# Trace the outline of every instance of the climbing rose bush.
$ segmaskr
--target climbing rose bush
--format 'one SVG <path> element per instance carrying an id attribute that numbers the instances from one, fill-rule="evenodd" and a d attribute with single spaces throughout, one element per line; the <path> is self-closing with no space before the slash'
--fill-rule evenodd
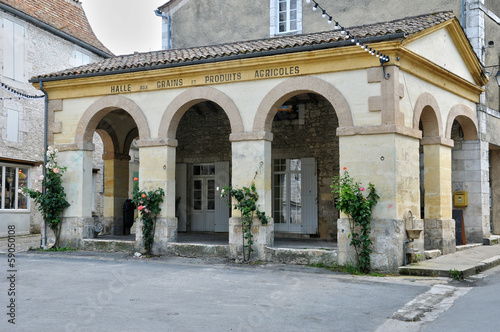
<path id="1" fill-rule="evenodd" d="M 161 211 L 160 205 L 163 201 L 163 198 L 165 194 L 163 189 L 159 188 L 153 191 L 146 192 L 139 189 L 138 180 L 136 176 L 134 180 L 132 201 L 140 212 L 142 221 L 143 222 L 142 229 L 145 251 L 146 249 L 146 254 L 150 255 L 152 251 L 157 218 Z"/>
<path id="2" fill-rule="evenodd" d="M 34 200 L 46 223 L 54 232 L 56 236 L 55 248 L 59 246 L 59 239 L 61 230 L 62 216 L 62 211 L 70 205 L 66 199 L 66 195 L 62 183 L 62 177 L 67 168 L 58 165 L 58 160 L 57 158 L 58 150 L 50 146 L 46 150 L 47 162 L 45 166 L 46 172 L 45 176 L 42 175 L 35 183 L 41 183 L 41 189 L 37 188 L 34 190 L 27 188 L 23 188 L 19 189 L 19 192 L 25 194 Z"/>

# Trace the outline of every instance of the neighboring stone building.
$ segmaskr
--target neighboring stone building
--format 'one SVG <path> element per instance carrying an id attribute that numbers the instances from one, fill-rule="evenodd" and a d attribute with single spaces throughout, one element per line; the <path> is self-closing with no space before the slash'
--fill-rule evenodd
<path id="1" fill-rule="evenodd" d="M 466 241 L 480 243 L 490 235 L 490 228 L 496 234 L 500 234 L 500 160 L 500 87 L 495 75 L 500 78 L 500 0 L 437 0 L 393 1 L 389 3 L 383 0 L 321 1 L 281 0 L 260 0 L 244 2 L 229 0 L 198 1 L 192 0 L 170 0 L 157 9 L 157 15 L 163 15 L 163 48 L 181 48 L 224 43 L 330 30 L 340 23 L 339 27 L 362 25 L 402 18 L 409 15 L 416 15 L 446 10 L 454 12 L 463 27 L 476 54 L 490 80 L 476 107 L 479 124 L 479 140 L 472 142 L 461 142 L 464 133 L 457 127 L 454 131 L 453 168 L 452 191 L 467 191 L 469 207 L 454 207 L 455 212 L 462 212 L 464 221 Z M 329 170 L 324 179 L 318 181 L 319 209 L 318 219 L 321 223 L 317 234 L 322 237 L 335 238 L 336 211 L 328 206 L 328 177 L 339 169 L 330 164 L 328 168 L 318 165 L 319 174 Z M 424 171 L 422 158 L 421 205 L 422 211 L 413 211 L 417 218 L 433 220 L 434 211 L 426 210 L 425 201 Z M 426 238 L 426 248 L 433 248 L 441 245 L 433 243 L 429 228 Z M 334 226 L 322 230 L 321 220 L 326 220 Z M 326 14 L 323 19 L 321 7 L 313 10 L 315 2 L 324 7 Z M 328 151 L 339 149 L 333 141 L 329 141 Z M 437 43 L 431 46 L 438 51 L 441 45 Z M 426 226 L 432 227 L 435 222 L 428 222 Z"/>
<path id="2" fill-rule="evenodd" d="M 408 235 L 416 238 L 411 246 L 421 254 L 425 244 L 449 253 L 455 250 L 455 223 L 452 218 L 452 178 L 457 177 L 458 157 L 466 157 L 463 166 L 475 170 L 473 153 L 480 151 L 455 153 L 454 146 L 470 147 L 481 146 L 481 118 L 476 111 L 488 79 L 457 18 L 449 11 L 347 29 L 351 37 L 336 31 L 298 35 L 287 35 L 249 41 L 119 56 L 97 63 L 32 78 L 35 87 L 42 83 L 48 94 L 53 130 L 51 141 L 60 151 L 60 162 L 72 164 L 63 181 L 72 205 L 64 212 L 62 240 L 65 245 L 83 246 L 84 239 L 92 237 L 94 224 L 91 214 L 93 133 L 98 132 L 103 141 L 106 167 L 104 218 L 113 222 L 112 228 L 119 229 L 122 222 L 122 206 L 130 187 L 129 153 L 135 139 L 139 152 L 139 183 L 143 189 L 165 188 L 166 195 L 156 228 L 155 253 L 167 252 L 169 242 L 175 242 L 179 231 L 228 232 L 230 255 L 234 258 L 241 243 L 241 221 L 236 211 L 231 212 L 215 189 L 228 184 L 240 188 L 254 182 L 259 193 L 261 209 L 274 218 L 268 226 L 255 225 L 255 258 L 268 259 L 266 248 L 273 246 L 275 232 L 338 240 L 340 263 L 345 263 L 353 253 L 348 244 L 349 223 L 335 211 L 330 190 L 331 178 L 345 166 L 354 177 L 364 183 L 373 182 L 382 197 L 373 214 L 373 267 L 382 270 L 394 270 L 402 263 L 404 243 Z M 471 227 L 478 230 L 477 242 L 489 236 L 489 229 L 480 223 Z M 418 215 L 424 206 L 426 240 L 418 231 L 424 224 Z M 366 51 L 367 46 L 382 54 L 385 61 Z M 470 207 L 482 209 L 472 198 L 469 192 Z M 425 189 L 423 206 L 420 193 L 421 182 Z M 135 242 L 140 247 L 140 231 Z"/>
<path id="3" fill-rule="evenodd" d="M 21 186 L 40 187 L 35 181 L 42 175 L 42 168 L 37 166 L 43 164 L 44 130 L 44 94 L 33 87 L 28 81 L 34 75 L 83 65 L 109 57 L 112 53 L 96 38 L 88 22 L 80 2 L 76 0 L 0 0 L 0 18 L 2 22 L 2 29 L 0 45 L 0 56 L 2 63 L 0 79 L 3 88 L 0 92 L 0 202 L 0 236 L 7 234 L 7 225 L 16 225 L 16 235 L 40 232 L 41 216 L 28 198 L 17 192 Z M 50 127 L 50 133 L 57 132 L 58 128 Z M 73 167 L 69 164 L 64 166 Z"/>

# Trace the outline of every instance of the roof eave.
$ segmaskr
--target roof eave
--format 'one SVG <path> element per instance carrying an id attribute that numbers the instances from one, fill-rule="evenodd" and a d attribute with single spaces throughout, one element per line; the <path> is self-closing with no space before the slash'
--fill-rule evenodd
<path id="1" fill-rule="evenodd" d="M 253 58 L 278 55 L 320 50 L 348 46 L 352 46 L 352 43 L 349 39 L 344 41 L 318 44 L 295 47 L 248 53 L 244 53 L 227 56 L 172 63 L 167 63 L 159 65 L 130 68 L 82 74 L 65 75 L 50 77 L 35 77 L 29 80 L 32 83 L 66 80 L 72 79 L 113 75 L 136 72 L 172 68 L 194 65 L 227 61 Z M 377 36 L 359 39 L 362 43 L 374 43 L 402 39 L 406 38 L 405 33 L 396 33 L 387 35 Z"/>

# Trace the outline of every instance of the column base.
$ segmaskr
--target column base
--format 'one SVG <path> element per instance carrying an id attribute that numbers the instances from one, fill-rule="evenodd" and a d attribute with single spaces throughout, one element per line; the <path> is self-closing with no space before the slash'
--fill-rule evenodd
<path id="1" fill-rule="evenodd" d="M 397 271 L 398 267 L 403 264 L 403 259 L 404 251 L 403 247 L 405 238 L 405 225 L 404 220 L 384 219 L 373 219 L 371 225 L 371 231 L 370 238 L 372 242 L 372 254 L 370 255 L 371 261 L 371 269 L 376 271 L 387 272 Z M 345 265 L 350 264 L 356 266 L 357 262 L 356 250 L 350 245 L 351 239 L 351 227 L 348 218 L 341 218 L 337 220 L 338 229 L 337 233 L 338 251 L 338 259 L 339 265 Z"/>
<path id="2" fill-rule="evenodd" d="M 172 242 L 177 242 L 177 218 L 158 218 L 156 222 L 154 241 L 152 251 L 154 255 L 168 254 L 167 245 Z M 142 219 L 137 218 L 135 224 L 136 230 L 135 228 L 136 241 L 135 250 L 141 253 L 145 252 L 143 236 L 142 231 Z"/>
<path id="3" fill-rule="evenodd" d="M 252 235 L 253 233 L 253 243 L 252 247 L 253 251 L 250 256 L 251 261 L 260 260 L 264 261 L 267 260 L 266 251 L 266 247 L 274 247 L 274 223 L 271 217 L 267 225 L 263 225 L 256 217 L 253 222 Z M 237 260 L 243 260 L 243 245 L 242 222 L 242 218 L 240 217 L 229 219 L 229 258 Z"/>
<path id="4" fill-rule="evenodd" d="M 455 224 L 455 220 L 451 219 L 424 219 L 424 246 L 426 250 L 438 249 L 441 250 L 443 255 L 456 252 Z"/>
<path id="5" fill-rule="evenodd" d="M 61 232 L 59 242 L 59 246 L 64 247 L 69 247 L 79 249 L 83 248 L 83 239 L 89 239 L 94 238 L 94 221 L 93 217 L 63 217 L 62 224 Z M 55 233 L 47 226 L 47 237 L 48 243 L 55 243 Z"/>

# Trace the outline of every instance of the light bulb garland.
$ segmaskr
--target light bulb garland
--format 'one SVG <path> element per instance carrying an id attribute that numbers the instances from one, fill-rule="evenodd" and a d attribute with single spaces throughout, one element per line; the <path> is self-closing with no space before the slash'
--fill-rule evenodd
<path id="1" fill-rule="evenodd" d="M 313 0 L 306 0 L 306 4 L 314 3 L 312 10 L 321 12 L 322 18 L 328 18 L 328 24 L 335 23 L 334 30 L 340 30 L 342 37 L 346 40 L 350 39 L 351 43 L 356 44 L 354 45 L 359 46 L 371 55 L 378 57 L 382 65 L 385 63 L 390 61 L 390 57 L 366 45 L 359 39 L 354 36 L 344 27 L 329 14 L 317 1 Z"/>
<path id="2" fill-rule="evenodd" d="M 22 93 L 11 87 L 7 85 L 2 82 L 0 82 L 2 88 L 13 94 L 17 95 L 19 100 L 22 98 L 25 99 L 40 99 L 46 97 L 43 95 L 30 95 Z M 7 98 L 1 97 L 0 100 L 12 100 L 16 98 Z"/>

